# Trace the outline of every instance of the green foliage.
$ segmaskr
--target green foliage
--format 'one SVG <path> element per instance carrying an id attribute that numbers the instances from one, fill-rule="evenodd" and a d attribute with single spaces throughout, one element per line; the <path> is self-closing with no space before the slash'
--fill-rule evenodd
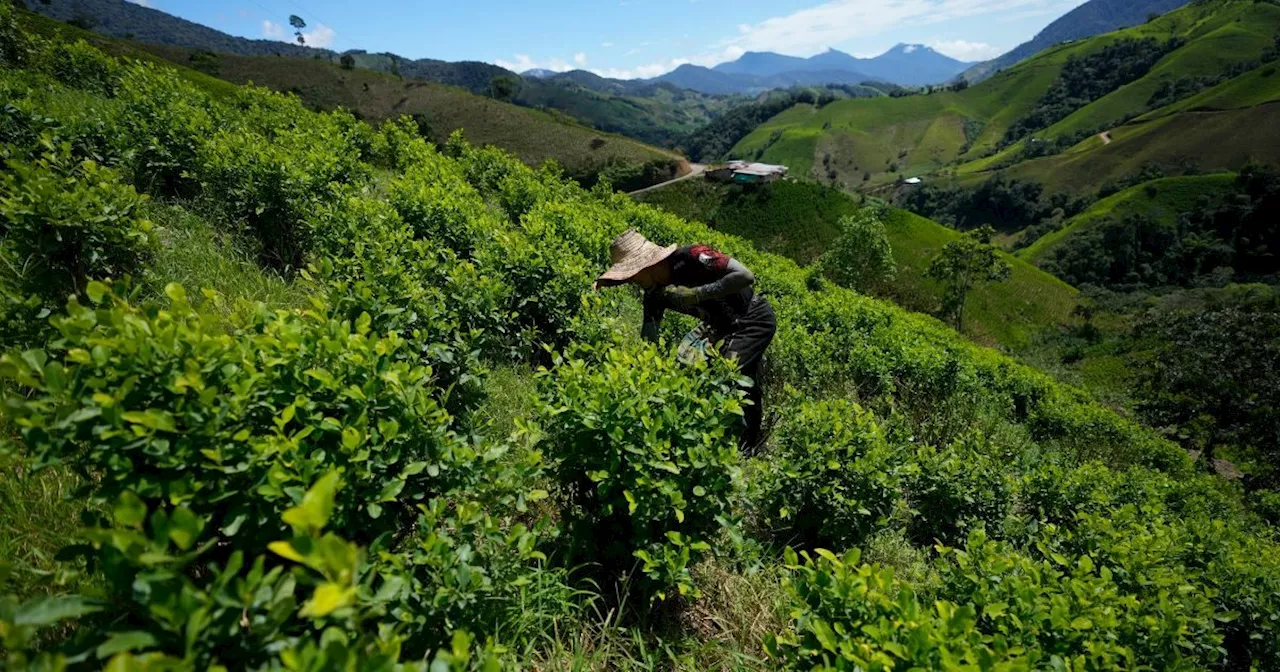
<path id="1" fill-rule="evenodd" d="M 646 594 L 660 600 L 677 595 L 695 597 L 700 593 L 688 570 L 711 546 L 720 530 L 732 523 L 731 500 L 740 483 L 735 428 L 742 414 L 740 384 L 727 361 L 715 357 L 687 368 L 649 346 L 626 348 L 605 344 L 557 359 L 556 367 L 542 377 L 541 414 L 548 454 L 555 455 L 557 481 L 579 552 L 613 570 L 629 567 L 636 558 L 647 581 L 641 586 Z"/>
<path id="2" fill-rule="evenodd" d="M 795 605 L 793 626 L 787 632 L 768 638 L 764 647 L 775 664 L 784 669 L 840 670 L 953 669 L 1018 669 L 1026 665 L 1020 659 L 1024 654 L 1006 645 L 1003 640 L 985 636 L 975 627 L 979 616 L 973 606 L 940 601 L 928 606 L 919 599 L 911 587 L 894 578 L 892 570 L 860 563 L 861 553 L 855 549 L 840 557 L 821 549 L 816 560 L 806 553 L 799 557 L 788 548 L 785 561 L 791 573 L 784 584 Z"/>
<path id="3" fill-rule="evenodd" d="M 1154 425 L 1173 428 L 1189 447 L 1199 449 L 1210 461 L 1222 447 L 1234 447 L 1257 465 L 1255 475 L 1264 482 L 1280 484 L 1280 420 L 1275 411 L 1280 401 L 1280 345 L 1274 336 L 1280 332 L 1280 306 L 1254 308 L 1234 306 L 1195 312 L 1173 311 L 1153 313 L 1138 324 L 1135 337 L 1151 347 L 1137 356 L 1142 360 L 1135 386 L 1141 414 Z"/>
<path id="4" fill-rule="evenodd" d="M 947 244 L 931 262 L 927 273 L 929 277 L 944 283 L 943 312 L 955 318 L 957 331 L 963 331 L 965 305 L 969 294 L 976 286 L 986 283 L 1007 281 L 1011 275 L 1012 269 L 1008 262 L 998 256 L 997 250 L 989 241 L 994 232 L 989 226 L 977 231 L 968 233 L 962 239 Z"/>
<path id="5" fill-rule="evenodd" d="M 985 528 L 993 534 L 999 534 L 1007 516 L 1012 512 L 1014 482 L 1009 469 L 999 457 L 990 455 L 983 448 L 989 449 L 982 437 L 973 437 L 956 442 L 944 449 L 920 448 L 913 461 L 918 466 L 907 478 L 906 488 L 914 514 L 911 524 L 911 535 L 924 544 L 938 540 L 952 543 L 962 539 L 970 528 Z"/>
<path id="6" fill-rule="evenodd" d="M 131 139 L 135 154 L 133 163 L 135 184 L 150 192 L 163 194 L 190 190 L 194 185 L 194 172 L 198 164 L 197 153 L 214 133 L 219 121 L 214 115 L 209 95 L 166 71 L 147 65 L 139 65 L 125 72 L 118 98 L 123 102 L 120 116 L 122 129 Z"/>
<path id="7" fill-rule="evenodd" d="M 1076 110 L 1143 76 L 1166 54 L 1183 45 L 1181 41 L 1172 39 L 1164 43 L 1151 38 L 1143 39 L 1120 39 L 1095 52 L 1081 58 L 1069 57 L 1053 85 L 1027 114 L 1009 127 L 1004 136 L 1005 144 L 1014 142 L 1037 131 L 1047 128 Z"/>
<path id="8" fill-rule="evenodd" d="M 3 226 L 4 282 L 7 294 L 38 295 L 46 306 L 58 306 L 68 295 L 82 292 L 91 278 L 124 277 L 139 272 L 153 253 L 151 225 L 140 210 L 147 197 L 138 195 L 131 186 L 121 183 L 114 172 L 89 161 L 75 161 L 67 144 L 57 145 L 45 135 L 41 154 L 30 162 L 12 159 L 7 162 L 7 170 L 0 178 L 0 222 Z"/>
<path id="9" fill-rule="evenodd" d="M 865 294 L 874 294 L 892 281 L 896 268 L 885 225 L 875 210 L 867 208 L 857 214 L 842 218 L 840 222 L 841 234 L 817 261 L 822 272 L 832 281 Z"/>
<path id="10" fill-rule="evenodd" d="M 260 135 L 247 129 L 221 130 L 199 148 L 197 159 L 203 188 L 218 192 L 232 215 L 244 219 L 246 231 L 260 242 L 264 257 L 270 265 L 285 271 L 300 269 L 311 244 L 311 233 L 306 225 L 307 215 L 321 203 L 334 196 L 340 186 L 362 179 L 366 170 L 359 162 L 360 150 L 332 118 L 305 128 L 284 128 L 275 133 Z"/>
<path id="11" fill-rule="evenodd" d="M 8 0 L 2 0 L 0 4 L 0 65 L 10 68 L 19 68 L 25 66 L 30 56 L 31 45 L 28 37 L 19 27 L 15 18 L 13 7 Z"/>
<path id="12" fill-rule="evenodd" d="M 1280 206 L 1280 172 L 1259 166 L 1247 166 L 1224 197 L 1218 200 L 1207 194 L 1177 214 L 1177 219 L 1161 218 L 1142 212 L 1113 217 L 1069 238 L 1053 249 L 1053 256 L 1043 261 L 1045 267 L 1075 284 L 1089 283 L 1112 287 L 1187 285 L 1219 279 L 1274 277 L 1280 270 L 1270 247 L 1280 234 L 1276 224 Z M 1149 189 L 1172 188 L 1152 183 Z M 1148 198 L 1159 196 L 1153 191 Z"/>
<path id="13" fill-rule="evenodd" d="M 122 69 L 119 63 L 83 41 L 72 43 L 59 43 L 53 46 L 45 57 L 55 78 L 69 86 L 89 91 L 109 97 L 113 97 L 119 88 Z"/>
<path id="14" fill-rule="evenodd" d="M 95 480 L 102 497 L 110 501 L 128 490 L 147 503 L 182 502 L 228 537 L 241 537 L 250 549 L 276 538 L 280 513 L 297 502 L 303 485 L 325 469 L 344 468 L 347 485 L 332 514 L 336 527 L 354 538 L 371 539 L 396 527 L 412 505 L 473 479 L 479 465 L 476 449 L 448 432 L 449 418 L 429 394 L 430 370 L 396 360 L 405 342 L 393 335 L 382 339 L 369 334 L 369 318 L 342 323 L 316 311 L 294 316 L 258 310 L 229 336 L 222 325 L 189 303 L 181 287 L 167 288 L 172 304 L 167 310 L 136 308 L 96 282 L 88 288 L 93 307 L 70 303 L 67 316 L 53 320 L 61 335 L 57 348 L 5 355 L 2 374 L 27 394 L 8 396 L 8 411 L 32 456 L 44 463 L 63 462 Z M 228 495 L 253 492 L 254 498 L 240 499 Z"/>
<path id="15" fill-rule="evenodd" d="M 902 496 L 902 461 L 898 449 L 892 448 L 872 415 L 848 401 L 822 402 L 804 402 L 789 410 L 786 420 L 774 430 L 775 440 L 763 485 L 762 508 L 778 531 L 777 535 L 808 547 L 826 546 L 848 549 L 863 540 L 874 530 L 884 526 Z"/>

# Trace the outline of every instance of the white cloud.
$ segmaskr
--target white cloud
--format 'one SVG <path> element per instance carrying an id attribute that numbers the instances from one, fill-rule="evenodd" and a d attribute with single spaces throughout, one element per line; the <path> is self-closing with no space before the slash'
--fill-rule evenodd
<path id="1" fill-rule="evenodd" d="M 952 41 L 933 41 L 928 45 L 937 51 L 953 58 L 964 61 L 982 61 L 991 59 L 1005 53 L 1007 49 L 980 42 L 970 42 L 962 40 Z"/>
<path id="2" fill-rule="evenodd" d="M 154 6 L 150 0 L 128 0 L 128 1 L 141 6 L 149 8 L 154 8 Z"/>
<path id="3" fill-rule="evenodd" d="M 851 40 L 878 35 L 892 29 L 943 23 L 963 18 L 1021 10 L 1039 9 L 1051 5 L 1062 6 L 1061 0 L 937 0 L 830 0 L 825 3 L 786 15 L 771 18 L 749 27 L 746 31 L 740 26 L 738 35 L 725 39 L 721 45 L 736 45 L 749 51 L 770 51 L 797 56 L 810 56 Z M 1068 4 L 1078 4 L 1078 0 L 1068 0 Z"/>
<path id="4" fill-rule="evenodd" d="M 611 42 L 604 42 L 600 45 L 604 48 L 612 48 L 615 44 Z"/>
<path id="5" fill-rule="evenodd" d="M 568 62 L 559 58 L 554 58 L 544 61 L 535 60 L 526 54 L 515 54 L 513 60 L 496 59 L 493 64 L 513 72 L 520 73 L 534 69 L 543 69 L 555 72 L 566 72 L 576 68 Z"/>
<path id="6" fill-rule="evenodd" d="M 683 65 L 688 64 L 709 67 L 719 63 L 735 60 L 745 52 L 738 46 L 729 46 L 722 50 L 688 58 L 680 57 L 659 61 L 631 68 L 595 68 L 590 71 L 600 76 L 616 79 L 649 79 L 669 72 Z"/>
<path id="7" fill-rule="evenodd" d="M 586 53 L 581 52 L 574 54 L 573 60 L 576 65 L 581 66 L 585 66 L 587 62 L 587 58 Z"/>
<path id="8" fill-rule="evenodd" d="M 302 30 L 306 46 L 318 48 L 326 48 L 332 45 L 337 35 L 336 31 L 324 24 L 318 24 L 310 30 Z M 296 43 L 296 37 L 291 29 L 286 29 L 283 25 L 277 24 L 269 20 L 262 20 L 262 34 L 265 39 Z"/>

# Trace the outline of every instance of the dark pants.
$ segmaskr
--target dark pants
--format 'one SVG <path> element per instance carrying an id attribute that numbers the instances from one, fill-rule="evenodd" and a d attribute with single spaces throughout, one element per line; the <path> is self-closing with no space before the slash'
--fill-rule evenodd
<path id="1" fill-rule="evenodd" d="M 751 403 L 744 410 L 745 429 L 741 441 L 742 448 L 746 451 L 754 451 L 762 441 L 761 430 L 763 417 L 761 377 L 765 352 L 776 333 L 776 317 L 771 305 L 763 296 L 756 296 L 745 315 L 735 320 L 733 329 L 724 339 L 722 353 L 727 357 L 736 358 L 742 374 L 752 379 L 753 383 L 747 390 L 747 400 Z"/>

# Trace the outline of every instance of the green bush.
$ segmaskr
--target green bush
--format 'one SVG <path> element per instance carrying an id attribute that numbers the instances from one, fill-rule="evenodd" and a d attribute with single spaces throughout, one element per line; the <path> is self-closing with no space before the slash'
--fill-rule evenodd
<path id="1" fill-rule="evenodd" d="M 269 135 L 259 135 L 243 130 L 222 130 L 198 148 L 202 186 L 226 205 L 230 214 L 244 221 L 245 231 L 259 242 L 264 259 L 270 266 L 287 271 L 300 269 L 311 246 L 311 232 L 306 223 L 310 213 L 326 201 L 337 198 L 340 186 L 362 180 L 365 170 L 359 162 L 359 151 L 334 124 L 322 120 L 306 127 L 286 128 Z"/>
<path id="2" fill-rule="evenodd" d="M 386 611 L 393 598 L 388 588 L 407 584 L 399 567 L 378 564 L 378 549 L 363 549 L 325 530 L 342 484 L 336 471 L 322 476 L 282 518 L 293 530 L 270 544 L 271 556 L 235 550 L 222 561 L 209 561 L 209 552 L 218 542 L 213 524 L 180 504 L 150 508 L 127 490 L 114 501 L 110 518 L 99 519 L 83 532 L 83 543 L 68 547 L 66 556 L 84 559 L 86 570 L 101 576 L 96 593 L 37 598 L 20 605 L 9 597 L 0 601 L 0 633 L 12 667 L 60 669 L 72 661 L 113 669 L 216 669 L 224 665 L 258 669 L 385 669 L 405 655 L 404 648 L 417 641 L 406 624 L 386 621 Z M 445 644 L 417 655 L 418 661 L 434 660 L 431 669 L 464 670 L 472 663 L 497 670 L 500 652 L 485 648 L 475 649 L 471 636 L 460 630 L 444 636 Z M 78 619 L 97 627 L 79 628 L 57 652 L 39 651 L 35 637 L 43 628 Z M 427 669 L 424 661 L 407 669 Z"/>
<path id="3" fill-rule="evenodd" d="M 413 517 L 413 505 L 473 481 L 484 464 L 477 448 L 449 432 L 450 419 L 431 394 L 429 369 L 402 361 L 405 341 L 394 335 L 383 338 L 371 333 L 367 314 L 355 322 L 334 320 L 322 312 L 272 313 L 260 307 L 232 330 L 189 303 L 181 287 L 169 286 L 169 309 L 135 307 L 96 283 L 87 290 L 96 305 L 69 304 L 67 316 L 52 320 L 62 335 L 56 346 L 0 357 L 0 373 L 14 384 L 5 407 L 29 454 L 40 463 L 62 462 L 95 482 L 98 496 L 110 501 L 129 490 L 151 507 L 163 502 L 184 504 L 243 548 L 260 548 L 279 534 L 279 514 L 297 504 L 304 486 L 326 470 L 342 468 L 347 485 L 333 512 L 334 529 L 351 538 L 369 540 L 398 528 Z"/>
<path id="4" fill-rule="evenodd" d="M 579 552 L 611 569 L 626 568 L 637 558 L 648 581 L 642 591 L 659 599 L 674 595 L 697 596 L 699 592 L 689 573 L 690 565 L 709 550 L 719 531 L 731 523 L 730 501 L 739 485 L 740 473 L 734 429 L 742 413 L 737 377 L 724 359 L 712 358 L 688 369 L 651 346 L 572 351 L 568 357 L 557 356 L 554 368 L 541 377 L 540 415 L 548 454 L 556 457 L 555 471 L 569 525 Z"/>
<path id="5" fill-rule="evenodd" d="M 401 354 L 430 367 L 438 398 L 453 415 L 465 418 L 483 398 L 481 356 L 503 354 L 508 344 L 507 324 L 511 321 L 504 309 L 512 290 L 497 278 L 479 274 L 473 264 L 458 261 L 451 252 L 426 241 L 416 240 L 389 205 L 362 197 L 351 197 L 318 209 L 312 219 L 321 259 L 311 266 L 308 276 L 319 285 L 334 313 L 352 321 L 368 314 L 374 333 L 397 334 L 408 342 Z"/>
<path id="6" fill-rule="evenodd" d="M 769 457 L 769 466 L 763 487 L 765 494 L 762 504 L 781 536 L 811 547 L 849 548 L 886 523 L 902 496 L 900 468 L 895 451 L 870 413 L 847 401 L 800 402 L 774 431 L 775 445 Z"/>
<path id="7" fill-rule="evenodd" d="M 936 541 L 953 542 L 964 538 L 967 530 L 977 527 L 987 529 L 993 534 L 999 534 L 1007 516 L 1012 512 L 1014 482 L 1007 464 L 983 451 L 985 441 L 980 437 L 971 437 L 956 442 L 944 449 L 925 447 L 919 449 L 914 459 L 917 469 L 908 477 L 906 486 L 911 506 L 915 514 L 911 523 L 912 536 L 923 543 Z"/>
<path id="8" fill-rule="evenodd" d="M 72 43 L 58 43 L 52 46 L 45 58 L 48 62 L 49 69 L 55 78 L 69 86 L 113 98 L 119 89 L 123 67 L 118 62 L 82 40 Z"/>
<path id="9" fill-rule="evenodd" d="M 121 102 L 120 119 L 124 134 L 130 139 L 134 152 L 134 181 L 139 188 L 156 194 L 189 193 L 198 183 L 196 178 L 200 165 L 197 156 L 200 149 L 214 134 L 222 120 L 215 115 L 215 108 L 208 93 L 179 78 L 171 72 L 149 64 L 139 63 L 126 70 L 118 97 Z"/>
<path id="10" fill-rule="evenodd" d="M 153 252 L 152 227 L 141 211 L 147 197 L 138 195 L 131 186 L 121 184 L 115 173 L 90 161 L 74 160 L 69 145 L 54 146 L 52 138 L 44 137 L 44 154 L 30 162 L 11 160 L 6 163 L 8 169 L 0 178 L 0 219 L 7 280 L 18 292 L 40 295 L 48 305 L 59 305 L 70 294 L 83 292 L 89 279 L 124 276 L 139 273 Z"/>
<path id="11" fill-rule="evenodd" d="M 790 573 L 784 584 L 794 606 L 794 621 L 787 632 L 767 638 L 764 648 L 779 669 L 830 670 L 991 669 L 1026 669 L 1022 658 L 1027 653 L 1006 645 L 1002 639 L 985 637 L 976 627 L 978 616 L 973 606 L 939 601 L 930 606 L 922 603 L 910 587 L 894 578 L 892 571 L 860 563 L 860 552 L 854 548 L 842 558 L 820 549 L 816 560 L 807 553 L 800 556 L 788 548 L 785 561 Z"/>
<path id="12" fill-rule="evenodd" d="M 949 599 L 972 606 L 979 614 L 978 629 L 1007 642 L 1010 647 L 1026 649 L 1032 662 L 1067 661 L 1075 669 L 1118 669 L 1141 665 L 1161 669 L 1178 669 L 1219 662 L 1222 637 L 1214 628 L 1218 614 L 1206 595 L 1177 571 L 1149 571 L 1138 565 L 1114 565 L 1096 553 L 1076 555 L 1060 552 L 1042 542 L 1028 555 L 1000 542 L 989 541 L 981 530 L 971 534 L 964 550 L 948 550 L 942 573 L 942 594 Z M 1145 552 L 1158 553 L 1168 548 L 1152 537 Z M 1054 538 L 1050 527 L 1046 540 Z"/>
<path id="13" fill-rule="evenodd" d="M 30 56 L 30 40 L 18 26 L 13 8 L 9 0 L 0 0 L 0 64 L 8 68 L 20 68 L 26 65 Z"/>

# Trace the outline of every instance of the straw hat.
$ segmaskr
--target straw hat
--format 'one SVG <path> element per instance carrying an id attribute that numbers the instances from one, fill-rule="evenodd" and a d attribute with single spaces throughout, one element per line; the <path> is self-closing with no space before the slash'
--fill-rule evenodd
<path id="1" fill-rule="evenodd" d="M 612 267 L 599 277 L 597 281 L 627 282 L 642 271 L 663 261 L 678 249 L 676 245 L 662 247 L 651 242 L 634 229 L 626 232 L 614 240 L 611 246 Z"/>

